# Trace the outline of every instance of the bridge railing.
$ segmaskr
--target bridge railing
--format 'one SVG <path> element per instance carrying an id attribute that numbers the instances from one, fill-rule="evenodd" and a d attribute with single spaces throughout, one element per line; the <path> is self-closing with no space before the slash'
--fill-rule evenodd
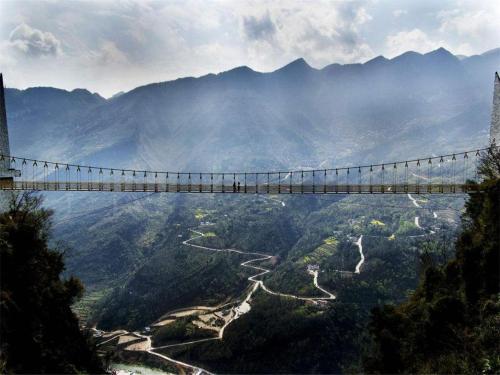
<path id="1" fill-rule="evenodd" d="M 349 167 L 307 170 L 264 172 L 213 173 L 149 171 L 90 166 L 46 161 L 0 155 L 0 161 L 9 158 L 11 167 L 21 171 L 20 177 L 0 180 L 0 188 L 4 190 L 103 191 L 221 193 L 314 194 L 387 193 L 461 193 L 474 190 L 474 184 L 468 183 L 479 179 L 477 167 L 481 158 L 495 146 L 488 148 L 439 156 L 395 162 Z"/>

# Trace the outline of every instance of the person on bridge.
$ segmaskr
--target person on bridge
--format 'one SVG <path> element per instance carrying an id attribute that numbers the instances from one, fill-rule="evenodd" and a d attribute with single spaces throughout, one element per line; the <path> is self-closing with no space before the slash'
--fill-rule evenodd
<path id="1" fill-rule="evenodd" d="M 240 192 L 241 188 L 239 180 L 237 186 L 237 191 Z"/>
<path id="2" fill-rule="evenodd" d="M 236 191 L 236 182 L 233 182 L 233 193 L 237 192 Z"/>

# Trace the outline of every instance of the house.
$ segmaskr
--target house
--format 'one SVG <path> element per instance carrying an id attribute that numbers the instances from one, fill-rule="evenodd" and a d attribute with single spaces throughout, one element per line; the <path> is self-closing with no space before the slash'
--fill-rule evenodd
<path id="1" fill-rule="evenodd" d="M 315 264 L 308 264 L 307 267 L 307 271 L 310 272 L 319 271 L 319 265 Z"/>

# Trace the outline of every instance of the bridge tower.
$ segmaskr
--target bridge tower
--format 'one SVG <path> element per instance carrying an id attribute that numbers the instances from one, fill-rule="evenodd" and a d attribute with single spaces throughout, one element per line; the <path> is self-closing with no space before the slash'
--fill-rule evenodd
<path id="1" fill-rule="evenodd" d="M 495 73 L 494 85 L 493 104 L 491 121 L 490 132 L 490 143 L 496 142 L 496 144 L 500 144 L 500 78 L 498 72 Z"/>
<path id="2" fill-rule="evenodd" d="M 3 155 L 3 158 L 0 157 L 0 184 L 4 185 L 12 182 L 13 178 L 19 176 L 21 172 L 11 169 L 10 157 L 10 151 L 8 133 L 6 112 L 4 91 L 3 78 L 2 74 L 0 72 L 0 155 Z"/>

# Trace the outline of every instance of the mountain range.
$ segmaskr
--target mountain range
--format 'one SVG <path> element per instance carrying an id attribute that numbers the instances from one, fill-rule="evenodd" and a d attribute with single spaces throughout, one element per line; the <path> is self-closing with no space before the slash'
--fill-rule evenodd
<path id="1" fill-rule="evenodd" d="M 326 305 L 325 310 L 257 292 L 250 312 L 228 328 L 225 340 L 175 353 L 187 362 L 207 365 L 215 372 L 348 372 L 358 355 L 370 309 L 377 304 L 401 301 L 417 286 L 421 248 L 434 260 L 446 255 L 464 199 L 434 195 L 417 201 L 425 207 L 421 211 L 407 196 L 290 196 L 111 193 L 57 192 L 45 193 L 47 207 L 55 208 L 52 230 L 54 244 L 65 250 L 66 273 L 81 278 L 88 292 L 76 308 L 81 317 L 103 329 L 141 329 L 170 311 L 188 306 L 213 306 L 236 300 L 248 289 L 250 272 L 240 265 L 247 257 L 233 254 L 209 252 L 182 244 L 198 230 L 207 234 L 198 244 L 274 255 L 271 263 L 262 265 L 272 271 L 262 277 L 269 289 L 308 297 L 317 293 L 305 268 L 312 261 L 320 267 L 319 284 L 336 294 L 338 302 Z M 362 64 L 334 64 L 315 70 L 301 58 L 271 73 L 261 73 L 242 66 L 226 72 L 147 85 L 106 99 L 81 88 L 71 91 L 45 87 L 5 90 L 12 153 L 17 156 L 108 166 L 170 170 L 223 171 L 326 167 L 410 158 L 482 147 L 488 143 L 493 73 L 500 68 L 500 48 L 473 57 L 457 57 L 442 48 L 426 54 L 408 52 L 389 60 L 381 56 Z M 361 273 L 345 279 L 337 270 L 353 272 L 360 259 L 355 241 L 363 236 L 365 261 Z M 426 234 L 439 231 L 439 236 L 430 239 Z M 190 320 L 177 322 L 191 328 Z"/>
<path id="2" fill-rule="evenodd" d="M 211 74 L 197 78 L 190 77 L 142 86 L 107 100 L 84 89 L 69 91 L 44 86 L 24 90 L 6 89 L 6 98 L 12 153 L 19 156 L 118 167 L 149 168 L 174 171 L 187 169 L 209 171 L 310 167 L 385 161 L 406 156 L 415 157 L 487 145 L 493 75 L 500 66 L 500 48 L 470 57 L 458 57 L 441 48 L 426 54 L 407 52 L 392 59 L 380 56 L 362 64 L 332 64 L 320 69 L 312 68 L 301 58 L 273 72 L 261 73 L 244 66 L 217 74 Z"/>

